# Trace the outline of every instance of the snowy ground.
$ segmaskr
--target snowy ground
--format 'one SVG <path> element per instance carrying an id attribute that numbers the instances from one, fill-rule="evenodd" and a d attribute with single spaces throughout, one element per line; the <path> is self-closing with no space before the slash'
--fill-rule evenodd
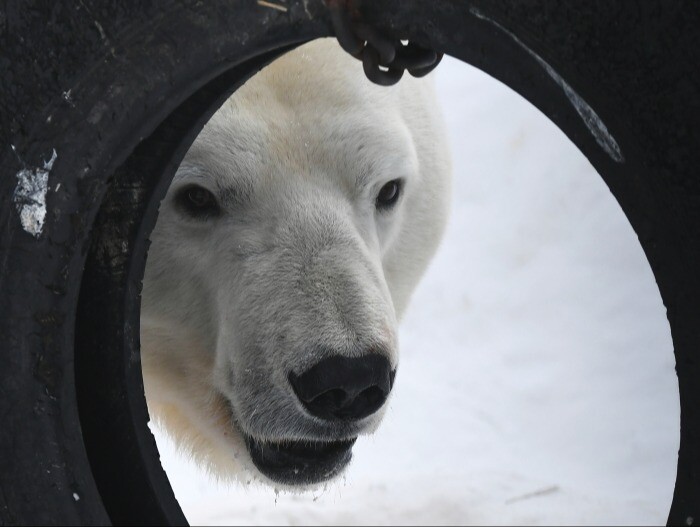
<path id="1" fill-rule="evenodd" d="M 162 435 L 157 436 L 168 475 L 189 521 L 195 524 L 660 524 L 666 521 L 675 475 L 679 414 L 670 333 L 656 284 L 635 235 L 604 183 L 579 151 L 552 123 L 516 94 L 479 71 L 448 59 L 437 69 L 438 86 L 451 134 L 456 175 L 451 224 L 440 252 L 416 294 L 401 331 L 401 363 L 387 418 L 374 436 L 358 440 L 347 476 L 323 491 L 304 495 L 278 495 L 270 488 L 219 487 L 178 455 Z"/>

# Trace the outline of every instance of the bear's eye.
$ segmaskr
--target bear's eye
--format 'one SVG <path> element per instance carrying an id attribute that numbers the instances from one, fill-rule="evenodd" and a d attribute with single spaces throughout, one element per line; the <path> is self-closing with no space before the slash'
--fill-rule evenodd
<path id="1" fill-rule="evenodd" d="M 192 217 L 199 219 L 206 219 L 220 215 L 220 208 L 214 195 L 208 190 L 197 185 L 190 185 L 183 188 L 178 191 L 175 199 L 177 207 L 184 213 Z"/>
<path id="2" fill-rule="evenodd" d="M 401 180 L 397 179 L 385 184 L 380 190 L 376 199 L 376 207 L 380 210 L 387 210 L 393 207 L 398 200 L 401 192 Z"/>

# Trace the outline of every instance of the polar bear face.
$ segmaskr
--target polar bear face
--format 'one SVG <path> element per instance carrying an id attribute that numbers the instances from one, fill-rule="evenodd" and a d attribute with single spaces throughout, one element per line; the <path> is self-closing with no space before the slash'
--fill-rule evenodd
<path id="1" fill-rule="evenodd" d="M 364 78 L 361 65 L 345 55 L 334 41 L 317 41 L 285 55 L 239 89 L 211 119 L 186 155 L 161 206 L 149 254 L 142 298 L 142 358 L 147 400 L 152 414 L 198 458 L 220 474 L 240 474 L 242 470 L 283 485 L 308 485 L 332 478 L 346 466 L 356 437 L 373 431 L 381 420 L 398 365 L 397 323 L 442 234 L 447 208 L 449 161 L 429 81 L 411 80 L 391 89 L 372 85 Z"/>

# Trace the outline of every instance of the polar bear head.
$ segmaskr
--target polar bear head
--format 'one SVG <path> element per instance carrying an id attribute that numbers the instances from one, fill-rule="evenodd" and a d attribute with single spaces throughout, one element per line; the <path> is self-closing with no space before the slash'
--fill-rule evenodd
<path id="1" fill-rule="evenodd" d="M 219 474 L 240 474 L 242 469 L 282 485 L 308 485 L 334 477 L 348 463 L 355 438 L 374 430 L 381 419 L 398 365 L 397 322 L 440 239 L 448 207 L 449 159 L 430 80 L 406 79 L 392 89 L 375 86 L 364 78 L 361 64 L 344 54 L 334 41 L 324 40 L 305 45 L 279 59 L 241 87 L 210 120 L 187 153 L 160 208 L 144 278 L 141 324 L 143 372 L 150 413 L 176 438 Z"/>

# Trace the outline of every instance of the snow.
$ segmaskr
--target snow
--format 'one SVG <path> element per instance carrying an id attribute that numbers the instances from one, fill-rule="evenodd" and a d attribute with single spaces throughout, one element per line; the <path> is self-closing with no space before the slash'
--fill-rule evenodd
<path id="1" fill-rule="evenodd" d="M 293 495 L 258 486 L 222 487 L 179 456 L 163 434 L 156 434 L 164 465 L 184 512 L 192 524 L 232 525 L 449 524 L 664 524 L 672 498 L 679 434 L 679 405 L 669 326 L 655 281 L 635 234 L 601 178 L 571 142 L 542 114 L 514 92 L 476 69 L 446 58 L 437 71 L 438 86 L 452 140 L 455 176 L 452 218 L 443 245 L 416 293 L 401 329 L 401 362 L 387 416 L 375 435 L 359 439 L 354 449 L 354 459 L 345 476 L 322 491 Z"/>

